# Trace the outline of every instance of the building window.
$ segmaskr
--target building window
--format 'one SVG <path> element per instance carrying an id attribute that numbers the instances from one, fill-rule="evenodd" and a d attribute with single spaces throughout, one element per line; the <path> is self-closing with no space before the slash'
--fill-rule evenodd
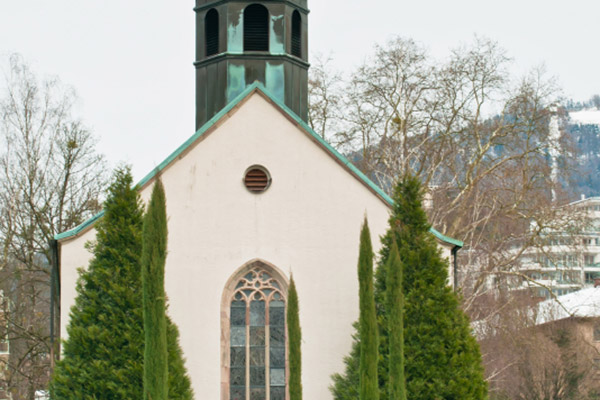
<path id="1" fill-rule="evenodd" d="M 206 48 L 206 57 L 211 56 L 219 53 L 219 15 L 216 9 L 212 9 L 207 12 L 205 19 L 205 26 Z"/>
<path id="2" fill-rule="evenodd" d="M 243 275 L 232 282 L 233 289 L 226 290 L 229 297 L 229 340 L 228 346 L 229 360 L 229 396 L 229 400 L 286 400 L 286 345 L 285 304 L 286 288 L 285 283 L 274 269 L 261 262 L 255 262 L 242 271 Z"/>
<path id="3" fill-rule="evenodd" d="M 594 255 L 584 255 L 584 265 L 587 266 L 592 266 L 595 264 L 594 259 L 595 259 Z"/>
<path id="4" fill-rule="evenodd" d="M 254 4 L 247 7 L 244 11 L 244 51 L 269 51 L 269 13 L 266 7 L 258 4 Z"/>
<path id="5" fill-rule="evenodd" d="M 300 13 L 296 9 L 292 16 L 292 24 L 291 47 L 291 55 L 301 58 L 302 54 L 302 49 L 301 45 L 302 39 L 302 21 Z"/>
<path id="6" fill-rule="evenodd" d="M 594 341 L 600 341 L 600 324 L 595 324 L 594 327 L 593 331 L 593 335 Z"/>
<path id="7" fill-rule="evenodd" d="M 595 279 L 599 278 L 600 277 L 600 273 L 596 272 L 585 272 L 585 283 L 587 284 L 591 284 L 595 283 Z"/>

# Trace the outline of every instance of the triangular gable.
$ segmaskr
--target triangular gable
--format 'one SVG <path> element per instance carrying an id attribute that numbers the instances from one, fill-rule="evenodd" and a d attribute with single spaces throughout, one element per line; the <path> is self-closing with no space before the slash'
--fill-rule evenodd
<path id="1" fill-rule="evenodd" d="M 305 122 L 290 109 L 269 92 L 261 83 L 256 82 L 247 88 L 235 99 L 206 123 L 193 135 L 180 146 L 152 171 L 143 178 L 136 186 L 141 189 L 149 184 L 165 169 L 186 153 L 199 141 L 213 131 L 229 116 L 237 110 L 252 94 L 257 93 L 267 100 L 287 118 L 298 126 L 332 157 L 372 192 L 390 207 L 395 203 L 386 193 L 320 136 Z M 74 229 L 56 235 L 55 239 L 60 241 L 80 234 L 93 226 L 96 221 L 103 216 L 104 210 Z M 440 241 L 454 246 L 463 247 L 463 242 L 446 236 L 431 228 L 431 233 Z"/>

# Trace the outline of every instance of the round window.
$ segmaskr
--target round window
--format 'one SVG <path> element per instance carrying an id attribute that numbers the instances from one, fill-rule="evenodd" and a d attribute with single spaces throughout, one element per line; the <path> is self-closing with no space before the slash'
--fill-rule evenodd
<path id="1" fill-rule="evenodd" d="M 250 192 L 255 193 L 259 193 L 264 191 L 270 186 L 271 180 L 270 174 L 268 172 L 264 167 L 260 166 L 251 166 L 246 172 L 244 178 L 244 183 L 246 187 Z"/>

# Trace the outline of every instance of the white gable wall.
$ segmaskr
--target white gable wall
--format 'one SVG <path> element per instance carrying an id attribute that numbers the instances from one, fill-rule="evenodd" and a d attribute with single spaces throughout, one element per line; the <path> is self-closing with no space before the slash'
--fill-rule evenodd
<path id="1" fill-rule="evenodd" d="M 167 212 L 169 220 L 169 251 L 166 268 L 166 289 L 170 304 L 169 313 L 181 332 L 181 342 L 196 398 L 219 399 L 221 390 L 221 298 L 225 284 L 235 271 L 250 260 L 260 259 L 276 266 L 288 276 L 293 272 L 299 295 L 301 313 L 304 397 L 308 399 L 330 399 L 331 374 L 343 371 L 343 358 L 350 351 L 352 326 L 358 315 L 357 261 L 359 232 L 364 216 L 368 217 L 375 249 L 379 249 L 379 236 L 386 231 L 389 209 L 382 200 L 338 163 L 335 159 L 259 94 L 253 94 L 228 118 L 221 119 L 219 126 L 162 173 L 167 199 Z M 88 258 L 82 254 L 82 242 L 93 237 L 93 230 L 79 238 L 62 244 L 62 331 L 64 336 L 68 309 L 73 302 L 76 267 L 87 264 Z M 247 192 L 242 180 L 245 170 L 256 163 L 267 168 L 273 180 L 270 189 L 258 195 Z M 148 201 L 151 185 L 142 190 L 143 200 Z"/>
<path id="2" fill-rule="evenodd" d="M 62 340 L 67 337 L 66 329 L 68 324 L 70 310 L 74 303 L 76 295 L 76 285 L 79 274 L 77 272 L 79 268 L 87 268 L 93 255 L 86 249 L 85 243 L 95 241 L 96 235 L 95 229 L 90 229 L 78 237 L 60 242 L 60 298 L 61 302 L 60 307 L 60 313 L 61 329 L 60 334 Z"/>
<path id="3" fill-rule="evenodd" d="M 167 264 L 166 286 L 170 301 L 170 314 L 180 327 L 182 344 L 197 398 L 219 398 L 221 377 L 220 310 L 222 292 L 228 279 L 240 266 L 255 258 L 267 261 L 286 273 L 293 271 L 299 294 L 303 334 L 304 394 L 307 399 L 326 399 L 331 397 L 328 389 L 331 373 L 342 371 L 342 358 L 350 350 L 352 322 L 356 320 L 358 307 L 356 270 L 359 231 L 365 212 L 369 217 L 375 238 L 385 231 L 389 212 L 387 206 L 321 148 L 260 95 L 255 94 L 228 120 L 164 173 L 163 180 L 167 194 L 169 222 L 169 254 Z M 246 168 L 258 163 L 268 169 L 273 180 L 271 186 L 265 193 L 258 195 L 248 192 L 241 181 Z"/>

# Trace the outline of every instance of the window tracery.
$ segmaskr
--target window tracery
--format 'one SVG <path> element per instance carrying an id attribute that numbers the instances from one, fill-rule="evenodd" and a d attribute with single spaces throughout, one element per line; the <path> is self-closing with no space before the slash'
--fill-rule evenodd
<path id="1" fill-rule="evenodd" d="M 259 263 L 246 272 L 236 283 L 230 302 L 229 327 L 230 333 L 229 354 L 229 400 L 286 400 L 286 364 L 285 294 L 281 283 Z"/>

